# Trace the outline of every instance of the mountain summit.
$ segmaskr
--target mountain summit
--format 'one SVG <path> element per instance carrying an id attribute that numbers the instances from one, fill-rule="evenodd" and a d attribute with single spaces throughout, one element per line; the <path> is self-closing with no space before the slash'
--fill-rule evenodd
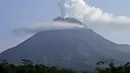
<path id="1" fill-rule="evenodd" d="M 56 18 L 52 21 L 63 21 L 69 23 L 73 23 L 82 25 L 86 27 L 86 25 L 80 21 L 74 18 L 70 17 L 62 18 L 64 17 L 58 17 Z"/>
<path id="2" fill-rule="evenodd" d="M 101 58 L 109 59 L 113 59 L 117 61 L 122 62 L 129 61 L 130 59 L 129 54 L 130 56 L 130 53 L 122 51 L 121 49 L 130 49 L 129 45 L 128 47 L 128 44 L 126 48 L 125 45 L 120 45 L 112 42 L 108 40 L 96 33 L 92 30 L 88 28 L 73 28 L 69 29 L 60 29 L 56 30 L 42 31 L 37 33 L 33 36 L 20 44 L 1 53 L 0 56 L 0 60 L 6 60 L 10 62 L 10 63 L 19 64 L 22 58 L 23 59 L 27 59 L 32 61 L 35 63 L 40 63 L 50 66 L 54 65 L 59 67 L 66 68 L 82 69 L 86 69 L 87 67 L 92 68 L 94 68 L 96 63 L 97 62 L 101 60 Z M 53 20 L 56 21 L 64 21 L 68 23 L 72 23 L 70 22 L 76 23 L 81 25 L 82 23 L 72 18 L 68 18 L 64 19 L 59 17 Z"/>

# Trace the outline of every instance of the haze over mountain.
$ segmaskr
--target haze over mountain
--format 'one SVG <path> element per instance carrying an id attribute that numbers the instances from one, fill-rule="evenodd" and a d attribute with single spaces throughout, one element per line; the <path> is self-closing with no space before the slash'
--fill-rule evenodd
<path id="1" fill-rule="evenodd" d="M 59 6 L 61 11 L 61 16 L 54 19 L 53 21 L 44 23 L 38 24 L 31 26 L 14 30 L 13 32 L 17 33 L 18 34 L 34 34 L 34 35 L 18 45 L 2 52 L 1 54 L 0 52 L 0 60 L 6 60 L 10 62 L 10 63 L 19 64 L 21 61 L 21 59 L 27 59 L 32 61 L 35 63 L 40 63 L 51 66 L 54 65 L 61 67 L 79 69 L 83 69 L 88 67 L 90 68 L 94 68 L 96 63 L 97 62 L 101 60 L 102 58 L 105 60 L 113 60 L 113 59 L 119 64 L 126 63 L 124 62 L 130 61 L 130 56 L 129 58 L 130 52 L 130 46 L 126 44 L 118 44 L 111 41 L 103 37 L 88 27 L 89 26 L 93 25 L 88 23 L 90 22 L 94 22 L 93 27 L 98 27 L 99 21 L 103 27 L 105 25 L 112 27 L 110 28 L 115 29 L 114 27 L 115 27 L 122 30 L 128 28 L 130 22 L 130 18 L 126 16 L 117 16 L 113 14 L 105 12 L 104 12 L 99 8 L 93 7 L 87 4 L 82 0 L 61 0 L 57 2 Z M 123 24 L 127 25 L 128 26 L 124 26 Z M 106 31 L 102 29 L 101 31 Z M 109 32 L 106 33 L 109 34 Z"/>
<path id="2" fill-rule="evenodd" d="M 92 0 L 52 0 L 54 1 L 48 0 L 38 0 L 40 1 L 32 0 L 28 0 L 17 1 L 15 0 L 7 1 L 4 0 L 0 2 L 0 10 L 1 8 L 0 17 L 0 26 L 1 24 L 0 31 L 0 52 L 1 52 L 13 46 L 17 45 L 26 39 L 28 39 L 24 37 L 29 35 L 27 34 L 16 35 L 12 34 L 12 30 L 17 29 L 19 29 L 23 27 L 31 27 L 33 23 L 34 24 L 43 23 L 47 21 L 50 21 L 61 14 L 62 17 L 73 17 L 81 21 L 84 21 L 85 25 L 86 23 L 88 27 L 92 29 L 99 34 L 104 37 L 114 42 L 122 44 L 130 44 L 129 38 L 130 34 L 130 30 L 129 17 L 130 17 L 129 10 L 129 0 L 122 0 L 118 1 L 118 0 L 103 1 L 99 0 L 100 1 Z M 58 8 L 57 2 L 57 1 L 61 1 L 59 2 L 59 6 Z M 61 10 L 61 12 L 60 14 L 59 8 L 60 6 Z M 117 3 L 116 6 L 118 7 L 115 7 L 115 3 Z"/>
<path id="3" fill-rule="evenodd" d="M 118 62 L 121 63 L 123 63 L 130 60 L 129 54 L 130 52 L 128 51 L 122 51 L 122 49 L 130 49 L 130 46 L 126 45 L 127 46 L 114 43 L 106 39 L 94 32 L 94 31 L 83 25 L 80 25 L 84 23 L 82 23 L 76 19 L 72 18 L 62 18 L 62 21 L 59 17 L 53 20 L 55 21 L 53 22 L 57 22 L 74 23 L 72 24 L 83 26 L 81 27 L 75 27 L 60 29 L 47 30 L 43 30 L 37 33 L 33 36 L 20 44 L 1 53 L 0 56 L 0 60 L 6 60 L 10 62 L 10 63 L 19 64 L 22 58 L 23 59 L 27 59 L 32 61 L 35 63 L 40 63 L 51 66 L 54 65 L 61 67 L 79 69 L 83 69 L 87 67 L 92 68 L 96 67 L 95 66 L 95 63 L 101 60 L 101 58 L 107 59 L 109 60 L 113 59 Z M 55 23 L 54 25 L 56 25 Z"/>

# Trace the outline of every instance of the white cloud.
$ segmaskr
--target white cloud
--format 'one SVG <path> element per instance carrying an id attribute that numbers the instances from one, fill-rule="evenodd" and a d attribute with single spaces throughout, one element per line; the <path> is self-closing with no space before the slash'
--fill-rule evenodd
<path id="1" fill-rule="evenodd" d="M 77 19 L 83 22 L 90 28 L 91 28 L 98 33 L 108 39 L 117 43 L 123 43 L 121 44 L 125 43 L 130 44 L 130 40 L 129 38 L 130 34 L 129 30 L 130 32 L 130 18 L 126 16 L 122 15 L 118 15 L 120 16 L 107 12 L 104 12 L 99 8 L 92 6 L 88 5 L 84 0 L 60 0 L 58 3 L 59 6 L 61 10 L 61 16 L 64 17 L 72 17 Z"/>
<path id="2" fill-rule="evenodd" d="M 45 31 L 59 29 L 64 29 L 77 28 L 84 28 L 84 26 L 82 25 L 71 23 L 62 22 L 58 21 L 52 21 L 50 22 L 45 22 L 40 24 L 36 24 L 30 27 L 23 28 L 17 29 L 16 29 L 12 32 L 15 33 L 17 35 L 21 35 L 22 37 L 22 35 L 27 33 L 28 35 L 28 33 L 33 34 L 41 31 Z"/>
<path id="3" fill-rule="evenodd" d="M 97 8 L 93 6 L 91 6 L 87 4 L 82 0 L 60 0 L 58 3 L 59 6 L 61 10 L 61 16 L 64 17 L 72 17 L 77 19 L 85 23 L 87 26 L 91 28 L 98 33 L 108 39 L 117 43 L 125 43 L 130 44 L 129 40 L 130 32 L 129 34 L 130 28 L 130 18 L 126 16 L 120 15 L 121 16 L 117 16 L 114 14 L 106 12 L 104 12 L 99 8 Z M 81 25 L 71 24 L 72 23 L 57 22 L 51 21 L 53 22 L 48 22 L 34 25 L 34 26 L 18 29 L 15 30 L 14 33 L 23 37 L 23 34 L 34 33 L 41 31 L 58 29 L 65 29 L 78 27 L 82 27 Z M 126 40 L 123 41 L 124 37 Z"/>
<path id="4" fill-rule="evenodd" d="M 97 8 L 93 6 L 91 6 L 87 4 L 82 0 L 60 0 L 58 3 L 61 10 L 62 16 L 65 17 L 73 17 L 79 19 L 81 21 L 86 23 L 86 21 L 98 22 L 113 23 L 121 23 L 125 24 L 130 23 L 130 18 L 126 16 L 120 15 L 121 16 L 117 16 L 111 13 L 105 12 L 104 12 L 99 8 Z"/>

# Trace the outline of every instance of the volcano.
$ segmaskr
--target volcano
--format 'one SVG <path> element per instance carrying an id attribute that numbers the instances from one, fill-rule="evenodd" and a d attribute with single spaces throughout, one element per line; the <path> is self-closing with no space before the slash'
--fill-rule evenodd
<path id="1" fill-rule="evenodd" d="M 82 25 L 86 28 L 80 28 L 62 29 L 43 31 L 41 31 L 37 33 L 25 41 L 18 45 L 5 51 L 0 54 L 0 60 L 6 60 L 11 63 L 15 64 L 19 64 L 21 61 L 21 59 L 26 59 L 30 60 L 35 63 L 48 65 L 49 66 L 55 66 L 64 68 L 85 69 L 88 67 L 90 68 L 94 68 L 96 63 L 97 62 L 101 60 L 101 58 L 109 59 L 113 59 L 120 62 L 125 62 L 130 60 L 129 53 L 130 52 L 123 51 L 121 50 L 130 49 L 130 46 L 128 45 L 117 44 L 106 39 L 95 32 L 91 29 L 85 26 L 84 25 L 83 23 L 73 18 L 63 18 L 59 17 L 53 20 L 56 21 L 63 21 L 67 23 L 73 23 L 81 25 Z"/>

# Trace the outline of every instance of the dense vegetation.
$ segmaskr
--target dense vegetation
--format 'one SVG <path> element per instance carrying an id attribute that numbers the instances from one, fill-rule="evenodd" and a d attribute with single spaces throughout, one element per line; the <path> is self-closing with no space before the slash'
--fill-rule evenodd
<path id="1" fill-rule="evenodd" d="M 30 61 L 25 59 L 22 60 L 22 65 L 17 65 L 9 64 L 6 60 L 2 61 L 1 60 L 0 67 L 0 73 L 74 73 L 76 72 L 70 69 L 68 69 L 62 68 L 64 69 L 58 69 L 54 66 L 52 67 L 48 67 L 41 64 L 34 64 Z"/>
<path id="2" fill-rule="evenodd" d="M 59 69 L 54 66 L 52 67 L 48 67 L 41 64 L 32 64 L 34 63 L 29 60 L 23 59 L 21 63 L 23 64 L 19 65 L 16 65 L 10 64 L 5 60 L 1 61 L 0 64 L 0 73 L 76 73 L 78 72 L 71 70 L 73 69 L 64 69 L 66 68 Z M 122 66 L 119 66 L 115 67 L 113 61 L 101 61 L 97 63 L 97 67 L 98 66 L 95 70 L 97 71 L 91 72 L 91 73 L 130 73 L 130 62 L 129 62 Z M 104 65 L 105 64 L 109 66 L 108 68 L 102 68 L 98 67 L 101 65 Z M 90 72 L 81 72 L 84 73 L 90 73 Z"/>
<path id="3" fill-rule="evenodd" d="M 96 64 L 98 65 L 102 65 L 107 64 L 108 66 L 108 68 L 101 68 L 97 67 L 96 69 L 98 72 L 99 73 L 130 73 L 130 62 L 127 63 L 122 66 L 115 66 L 113 60 L 109 61 L 101 61 Z"/>

